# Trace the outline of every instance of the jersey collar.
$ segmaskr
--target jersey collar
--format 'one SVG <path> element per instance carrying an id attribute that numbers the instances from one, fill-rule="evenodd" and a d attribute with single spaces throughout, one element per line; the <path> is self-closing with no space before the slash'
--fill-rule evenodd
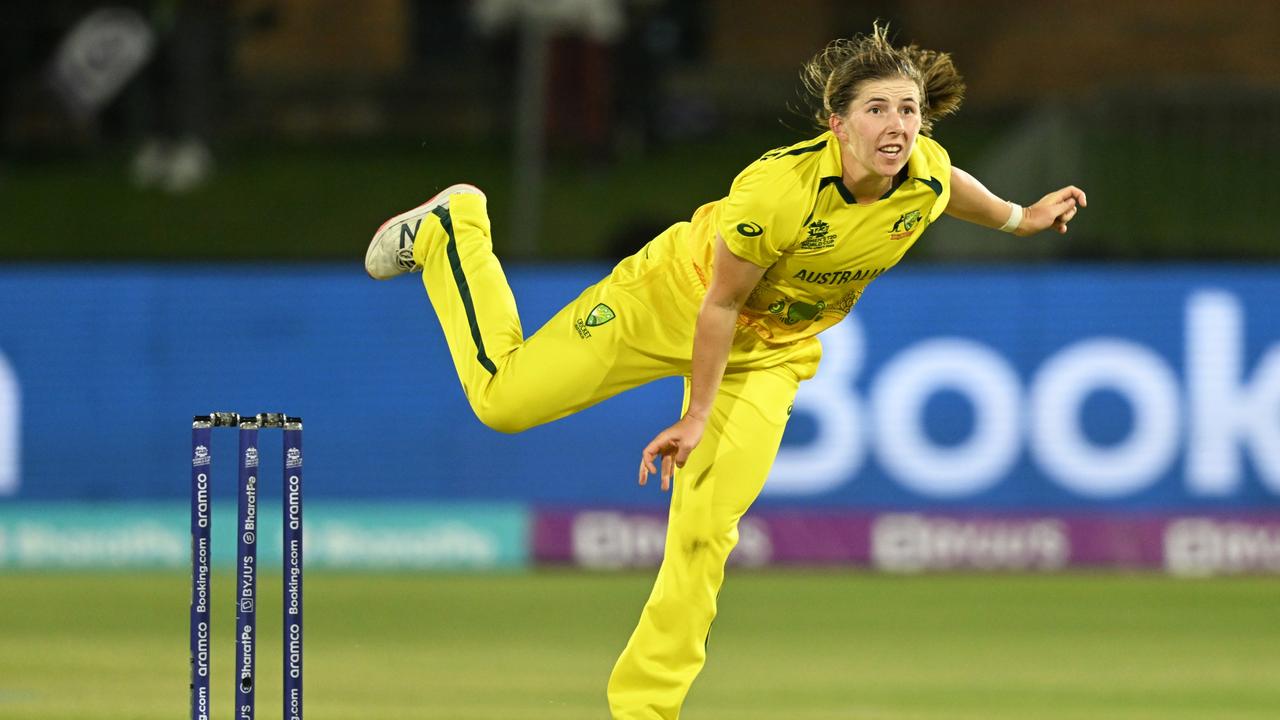
<path id="1" fill-rule="evenodd" d="M 890 188 L 880 199 L 887 199 L 901 186 L 913 181 L 919 182 L 926 186 L 937 195 L 941 195 L 942 183 L 936 177 L 934 170 L 921 146 L 923 142 L 932 142 L 923 136 L 918 135 L 905 169 L 906 178 L 903 182 L 893 184 Z M 827 144 L 820 161 L 820 188 L 833 184 L 841 196 L 849 204 L 856 204 L 855 198 L 842 181 L 843 166 L 841 158 L 839 141 L 831 131 L 826 131 L 825 135 Z"/>

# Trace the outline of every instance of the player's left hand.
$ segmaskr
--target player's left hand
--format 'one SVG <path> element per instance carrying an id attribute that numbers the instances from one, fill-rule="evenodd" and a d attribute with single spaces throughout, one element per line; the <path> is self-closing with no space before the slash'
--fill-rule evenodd
<path id="1" fill-rule="evenodd" d="M 670 491 L 673 467 L 683 467 L 690 454 L 700 441 L 705 427 L 705 420 L 691 415 L 685 415 L 676 423 L 658 434 L 644 449 L 639 470 L 639 485 L 646 485 L 649 475 L 659 473 L 653 462 L 658 455 L 662 456 L 661 467 L 661 490 Z"/>
<path id="2" fill-rule="evenodd" d="M 1034 204 L 1026 208 L 1022 221 L 1015 232 L 1016 236 L 1025 237 L 1053 227 L 1059 234 L 1065 234 L 1068 228 L 1068 224 L 1076 215 L 1079 209 L 1087 206 L 1087 199 L 1083 190 L 1073 186 L 1069 186 L 1047 194 Z"/>

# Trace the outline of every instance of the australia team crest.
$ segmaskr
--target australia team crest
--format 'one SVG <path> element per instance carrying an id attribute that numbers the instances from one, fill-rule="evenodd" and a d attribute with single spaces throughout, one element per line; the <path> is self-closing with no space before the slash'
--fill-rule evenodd
<path id="1" fill-rule="evenodd" d="M 893 240 L 900 240 L 912 236 L 920 224 L 922 218 L 922 214 L 920 210 L 913 210 L 901 215 L 895 223 L 890 231 L 890 238 Z"/>

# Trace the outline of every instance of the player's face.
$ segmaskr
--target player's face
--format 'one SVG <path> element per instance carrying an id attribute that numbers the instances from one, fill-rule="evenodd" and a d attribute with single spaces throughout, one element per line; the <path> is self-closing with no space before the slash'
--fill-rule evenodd
<path id="1" fill-rule="evenodd" d="M 921 126 L 920 109 L 920 91 L 915 82 L 906 78 L 898 77 L 866 81 L 862 84 L 845 114 L 834 119 L 832 125 L 846 152 L 864 173 L 889 178 L 899 173 L 906 164 Z"/>

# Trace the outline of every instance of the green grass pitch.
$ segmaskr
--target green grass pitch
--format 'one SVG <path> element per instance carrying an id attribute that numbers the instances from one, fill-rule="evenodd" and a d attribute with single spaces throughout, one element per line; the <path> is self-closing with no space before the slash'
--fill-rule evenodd
<path id="1" fill-rule="evenodd" d="M 1193 580 L 1115 574 L 1035 576 L 956 575 L 899 577 L 840 571 L 731 571 L 722 594 L 707 665 L 681 715 L 688 720 L 919 720 L 1272 719 L 1280 717 L 1280 578 Z M 588 574 L 555 571 L 500 575 L 312 574 L 306 578 L 306 712 L 309 719 L 569 720 L 606 718 L 604 683 L 649 591 L 650 573 Z M 0 718 L 31 720 L 167 720 L 187 716 L 187 576 L 183 573 L 102 573 L 92 574 L 25 573 L 0 575 Z M 280 718 L 279 580 L 273 572 L 260 580 L 258 717 Z M 231 718 L 231 577 L 215 576 L 214 717 Z"/>

